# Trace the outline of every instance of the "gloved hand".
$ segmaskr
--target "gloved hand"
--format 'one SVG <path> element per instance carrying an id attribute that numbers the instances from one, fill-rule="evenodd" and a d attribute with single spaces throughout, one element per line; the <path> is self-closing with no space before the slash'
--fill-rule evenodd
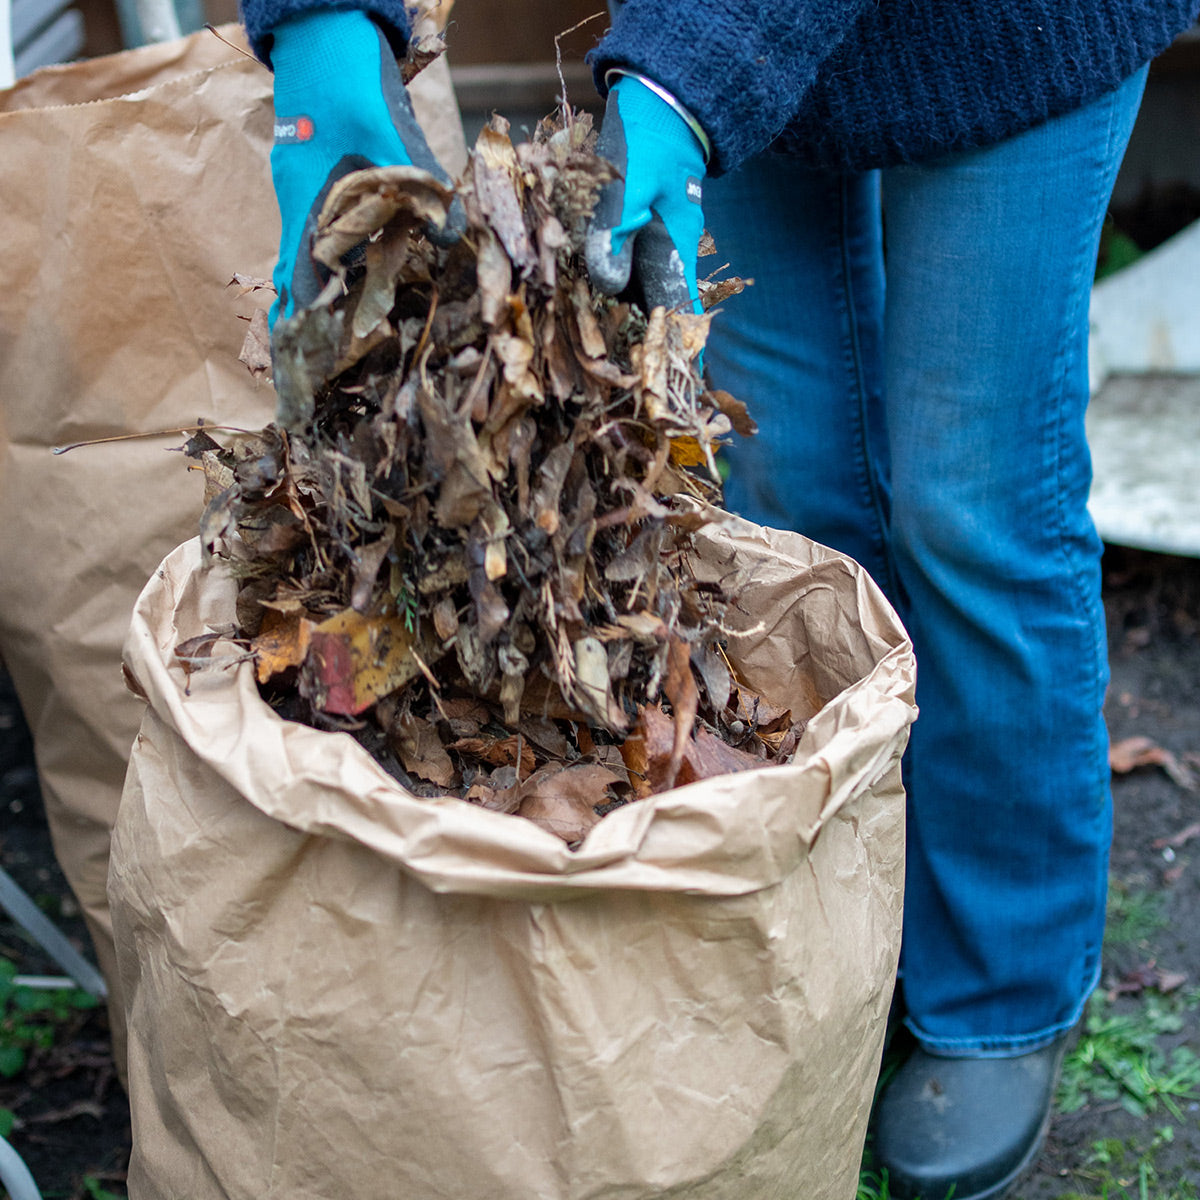
<path id="1" fill-rule="evenodd" d="M 703 232 L 702 189 L 706 157 L 698 126 L 695 132 L 680 111 L 639 78 L 623 74 L 610 89 L 597 149 L 623 175 L 602 190 L 587 233 L 586 260 L 592 280 L 600 290 L 614 295 L 624 290 L 632 277 L 648 310 L 659 305 L 701 313 L 697 282 L 698 243 Z"/>
<path id="2" fill-rule="evenodd" d="M 269 315 L 272 328 L 280 315 L 287 317 L 315 300 L 329 274 L 311 259 L 312 240 L 321 206 L 334 182 L 351 171 L 371 166 L 416 165 L 448 183 L 448 176 L 435 159 L 417 121 L 392 52 L 382 31 L 365 12 L 317 9 L 281 22 L 273 31 L 272 64 L 274 73 L 275 143 L 271 155 L 271 169 L 282 222 L 280 251 L 273 277 L 278 295 Z"/>

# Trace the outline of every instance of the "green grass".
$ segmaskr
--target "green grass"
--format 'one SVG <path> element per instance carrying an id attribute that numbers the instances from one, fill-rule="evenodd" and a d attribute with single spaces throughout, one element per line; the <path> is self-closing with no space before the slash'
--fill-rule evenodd
<path id="1" fill-rule="evenodd" d="M 1085 1164 L 1074 1173 L 1089 1188 L 1086 1192 L 1075 1191 L 1065 1194 L 1060 1200 L 1200 1200 L 1196 1183 L 1181 1171 L 1163 1172 L 1155 1163 L 1156 1154 L 1174 1140 L 1174 1126 L 1165 1126 L 1156 1130 L 1150 1143 L 1144 1147 L 1134 1140 L 1126 1142 L 1113 1138 L 1100 1140 L 1094 1144 Z"/>
<path id="2" fill-rule="evenodd" d="M 40 990 L 16 984 L 17 968 L 10 960 L 0 957 L 0 1077 L 11 1078 L 23 1071 L 31 1051 L 49 1049 L 54 1043 L 59 1028 L 71 1019 L 75 1012 L 96 1007 L 100 1003 L 97 998 L 79 989 Z"/>
<path id="3" fill-rule="evenodd" d="M 1178 1120 L 1184 1120 L 1179 1102 L 1200 1099 L 1200 1056 L 1184 1045 L 1164 1052 L 1158 1039 L 1179 1032 L 1184 1026 L 1183 1012 L 1195 1008 L 1200 999 L 1195 992 L 1181 996 L 1147 993 L 1137 1009 L 1119 1013 L 1103 993 L 1098 991 L 1090 999 L 1083 1031 L 1065 1061 L 1056 1105 L 1061 1112 L 1072 1113 L 1088 1104 L 1116 1102 L 1137 1117 L 1146 1118 L 1164 1108 Z"/>
<path id="4" fill-rule="evenodd" d="M 866 1168 L 861 1173 L 855 1200 L 891 1200 L 887 1181 L 886 1172 L 879 1174 Z"/>
<path id="5" fill-rule="evenodd" d="M 1100 248 L 1095 276 L 1096 282 L 1112 274 L 1137 261 L 1144 253 L 1132 239 L 1120 231 L 1110 217 L 1105 220 L 1102 230 Z"/>
<path id="6" fill-rule="evenodd" d="M 60 1028 L 68 1022 L 77 1011 L 97 1007 L 99 1000 L 82 990 L 70 989 L 44 991 L 16 984 L 17 972 L 16 964 L 0 956 L 0 1078 L 13 1078 L 23 1071 L 31 1053 L 48 1049 L 53 1045 Z M 16 1123 L 16 1115 L 8 1108 L 0 1107 L 0 1136 L 9 1137 Z"/>
<path id="7" fill-rule="evenodd" d="M 88 1200 L 124 1200 L 123 1196 L 104 1188 L 100 1182 L 90 1175 L 84 1177 L 82 1182 L 84 1191 Z"/>
<path id="8" fill-rule="evenodd" d="M 1109 885 L 1106 925 L 1104 939 L 1106 952 L 1131 947 L 1148 948 L 1154 935 L 1166 927 L 1169 922 L 1165 911 L 1166 899 L 1164 893 L 1139 890 L 1114 878 Z"/>

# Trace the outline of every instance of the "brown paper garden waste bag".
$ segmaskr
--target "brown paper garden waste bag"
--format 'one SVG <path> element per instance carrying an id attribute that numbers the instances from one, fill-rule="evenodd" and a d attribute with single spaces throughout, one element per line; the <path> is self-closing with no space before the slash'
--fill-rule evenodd
<path id="1" fill-rule="evenodd" d="M 131 1036 L 129 1060 L 135 1143 L 128 1184 L 133 1200 L 384 1200 L 635 1200 L 641 1198 L 851 1200 L 899 949 L 905 807 L 898 766 L 913 715 L 914 657 L 898 622 L 867 575 L 851 562 L 802 538 L 733 520 L 698 533 L 700 576 L 738 582 L 746 626 L 729 647 L 744 680 L 770 702 L 812 715 L 793 763 L 698 782 L 615 810 L 595 826 L 577 851 L 525 819 L 484 810 L 455 798 L 419 799 L 406 792 L 348 736 L 283 721 L 260 699 L 249 662 L 186 675 L 172 652 L 183 640 L 233 621 L 236 585 L 222 569 L 203 570 L 196 541 L 179 547 L 141 595 L 125 653 L 132 682 L 148 699 L 114 836 L 110 893 Z"/>
<path id="2" fill-rule="evenodd" d="M 143 705 L 122 686 L 120 654 L 137 594 L 165 554 L 196 531 L 204 484 L 170 450 L 184 441 L 175 431 L 156 438 L 116 441 L 56 455 L 52 448 L 90 439 L 177 430 L 198 421 L 259 429 L 274 414 L 274 392 L 254 384 L 238 357 L 255 298 L 238 299 L 226 286 L 234 273 L 269 275 L 278 246 L 278 220 L 268 162 L 272 136 L 271 77 L 264 68 L 206 31 L 187 39 L 37 72 L 0 94 L 0 202 L 4 233 L 4 286 L 0 290 L 0 656 L 10 671 L 34 737 L 41 786 L 57 854 L 87 920 L 102 969 L 112 985 L 115 969 L 106 891 L 110 831 Z M 425 117 L 448 163 L 466 158 L 446 69 L 435 64 L 413 82 L 414 103 L 440 115 L 440 125 Z M 120 1008 L 113 996 L 114 1048 L 120 1068 Z"/>

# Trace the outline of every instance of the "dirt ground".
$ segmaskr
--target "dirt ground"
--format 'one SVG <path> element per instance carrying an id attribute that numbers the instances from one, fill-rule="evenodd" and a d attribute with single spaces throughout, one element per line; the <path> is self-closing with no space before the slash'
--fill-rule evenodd
<path id="1" fill-rule="evenodd" d="M 1166 1056 L 1182 1045 L 1200 1053 L 1200 790 L 1187 786 L 1200 772 L 1200 562 L 1111 548 L 1105 556 L 1105 589 L 1110 628 L 1112 680 L 1108 710 L 1112 740 L 1119 745 L 1134 737 L 1150 739 L 1152 762 L 1114 776 L 1116 829 L 1112 860 L 1115 934 L 1106 954 L 1104 991 L 1113 998 L 1100 1015 L 1141 1017 L 1170 1004 L 1175 1015 L 1155 1026 L 1158 1047 Z M 101 1008 L 71 1014 L 49 1049 L 33 1051 L 24 1070 L 0 1081 L 0 1108 L 16 1115 L 11 1140 L 29 1164 L 45 1196 L 100 1200 L 126 1195 L 123 1182 L 130 1141 L 127 1105 L 112 1070 Z M 1073 1112 L 1057 1112 L 1040 1166 L 1018 1193 L 1020 1200 L 1081 1198 L 1193 1200 L 1200 1177 L 1200 1095 L 1162 1103 L 1137 1116 L 1119 1098 L 1087 1092 L 1087 1102 Z M 0 862 L 79 943 L 86 937 L 75 905 L 54 861 L 41 808 L 29 739 L 8 678 L 0 674 Z M 25 974 L 59 973 L 9 922 L 0 920 L 0 954 Z"/>
<path id="2" fill-rule="evenodd" d="M 1195 781 L 1200 778 L 1200 561 L 1110 548 L 1104 561 L 1111 673 L 1107 712 L 1111 742 L 1117 747 L 1133 737 L 1147 738 L 1183 769 L 1177 781 L 1160 764 L 1139 767 L 1113 778 L 1115 824 L 1110 873 L 1110 933 L 1102 989 L 1115 996 L 1109 1012 L 1137 1017 L 1159 1000 L 1158 989 L 1138 984 L 1160 979 L 1180 1009 L 1180 1028 L 1159 1035 L 1165 1054 L 1183 1046 L 1200 1055 L 1200 1004 L 1181 1002 L 1185 996 L 1197 997 L 1200 980 L 1200 791 Z M 1039 1169 L 1018 1194 L 1022 1200 L 1105 1194 L 1094 1178 L 1106 1174 L 1094 1161 L 1097 1142 L 1149 1147 L 1160 1127 L 1171 1126 L 1172 1140 L 1159 1145 L 1152 1157 L 1158 1183 L 1145 1191 L 1145 1200 L 1191 1200 L 1200 1190 L 1200 1087 L 1192 1099 L 1179 1103 L 1181 1120 L 1160 1104 L 1145 1117 L 1135 1116 L 1115 1100 L 1088 1105 L 1072 1114 L 1056 1114 Z M 1151 917 L 1141 930 L 1130 928 L 1131 900 Z M 1141 1198 L 1136 1171 L 1127 1195 Z M 1111 1200 L 1124 1200 L 1109 1182 Z"/>

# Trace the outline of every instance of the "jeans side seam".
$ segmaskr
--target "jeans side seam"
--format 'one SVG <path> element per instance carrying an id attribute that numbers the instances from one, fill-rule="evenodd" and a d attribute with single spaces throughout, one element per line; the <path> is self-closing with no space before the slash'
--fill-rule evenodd
<path id="1" fill-rule="evenodd" d="M 1103 630 L 1103 611 L 1099 598 L 1083 578 L 1090 567 L 1080 558 L 1080 549 L 1072 544 L 1068 515 L 1064 506 L 1068 489 L 1063 486 L 1064 447 L 1070 434 L 1068 423 L 1076 418 L 1074 411 L 1060 400 L 1069 394 L 1071 370 L 1076 358 L 1070 325 L 1061 332 L 1057 379 L 1058 413 L 1053 425 L 1053 476 L 1056 480 L 1055 499 L 1056 540 L 1070 585 L 1070 600 L 1078 618 L 1088 630 Z M 1082 682 L 1092 696 L 1097 712 L 1104 706 L 1105 652 L 1102 635 L 1093 638 L 1094 643 Z M 1097 720 L 1089 744 L 1089 775 L 1095 797 L 1103 797 L 1107 786 L 1107 757 L 1103 740 L 1103 722 Z M 1086 984 L 1073 1019 L 1055 1029 L 1060 1033 L 1075 1024 L 1099 978 L 1102 943 L 1098 938 L 1085 949 L 1080 971 Z M 1072 278 L 1071 294 L 1078 297 L 1083 290 L 1090 292 L 1090 278 L 1094 273 L 1094 254 L 1085 248 L 1080 253 Z M 1102 164 L 1113 162 L 1117 108 L 1114 92 L 1109 98 Z M 1102 170 L 1094 174 L 1093 206 L 1106 206 L 1106 173 Z M 1102 819 L 1102 812 L 1097 811 L 1096 820 Z"/>
<path id="2" fill-rule="evenodd" d="M 1055 515 L 1058 550 L 1072 584 L 1071 597 L 1078 616 L 1089 629 L 1095 629 L 1103 617 L 1102 609 L 1092 589 L 1081 586 L 1081 575 L 1088 564 L 1079 562 L 1079 554 L 1070 544 L 1068 520 L 1063 504 L 1067 490 L 1063 485 L 1063 448 L 1068 436 L 1067 423 L 1074 415 L 1060 402 L 1054 428 L 1053 474 L 1055 479 Z M 1066 348 L 1072 345 L 1071 328 L 1066 328 L 1059 340 L 1060 349 L 1057 393 L 1061 399 L 1070 388 L 1069 374 L 1074 356 Z M 1086 682 L 1099 704 L 1103 704 L 1104 646 L 1096 643 Z M 1094 273 L 1094 256 L 1090 250 L 1082 250 L 1074 272 L 1071 291 L 1074 296 L 1086 289 L 1090 292 L 1089 276 Z M 1116 105 L 1110 95 L 1107 111 L 1107 125 L 1104 154 L 1104 163 L 1112 162 Z M 1098 766 L 1104 754 L 1098 738 L 1094 738 L 1092 762 L 1096 765 L 1095 781 L 1102 791 L 1106 781 L 1104 772 Z M 1099 172 L 1095 177 L 1094 203 L 1103 204 L 1107 189 Z"/>

